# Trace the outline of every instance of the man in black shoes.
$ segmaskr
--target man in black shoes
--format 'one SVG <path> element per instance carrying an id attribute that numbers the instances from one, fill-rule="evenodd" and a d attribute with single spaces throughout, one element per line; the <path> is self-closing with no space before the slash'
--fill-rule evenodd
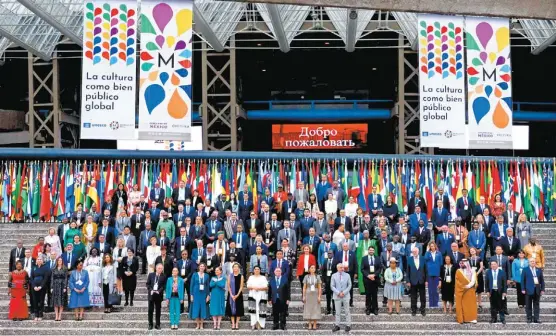
<path id="1" fill-rule="evenodd" d="M 381 272 L 381 263 L 379 258 L 374 256 L 374 251 L 375 251 L 373 247 L 369 247 L 367 256 L 363 257 L 361 263 L 361 272 L 362 272 L 365 290 L 366 302 L 366 315 L 370 315 L 372 312 L 374 315 L 378 315 L 378 303 L 377 298 L 378 288 L 380 283 L 379 276 Z"/>
<path id="2" fill-rule="evenodd" d="M 487 292 L 490 299 L 491 323 L 496 323 L 499 314 L 501 324 L 505 324 L 504 301 L 506 300 L 507 288 L 507 276 L 503 269 L 499 267 L 498 263 L 495 259 L 490 262 L 490 269 L 487 271 L 485 281 L 485 291 Z"/>
<path id="3" fill-rule="evenodd" d="M 156 271 L 148 275 L 147 283 L 148 297 L 148 319 L 149 325 L 148 329 L 151 330 L 153 329 L 153 314 L 156 309 L 156 320 L 155 329 L 160 330 L 161 307 L 161 303 L 164 298 L 164 290 L 166 286 L 166 278 L 163 272 L 163 265 L 160 263 L 156 265 Z"/>

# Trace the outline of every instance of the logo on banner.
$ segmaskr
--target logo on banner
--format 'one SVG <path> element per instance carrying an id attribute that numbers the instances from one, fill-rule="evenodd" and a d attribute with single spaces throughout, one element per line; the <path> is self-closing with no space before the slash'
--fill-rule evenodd
<path id="1" fill-rule="evenodd" d="M 148 39 L 145 50 L 141 52 L 141 68 L 143 75 L 140 81 L 140 86 L 146 86 L 144 93 L 145 102 L 148 113 L 152 115 L 156 108 L 161 105 L 169 116 L 174 119 L 183 119 L 191 109 L 185 98 L 191 102 L 191 83 L 192 51 L 187 46 L 193 41 L 185 39 L 186 34 L 192 27 L 192 9 L 181 9 L 175 13 L 171 6 L 165 3 L 159 3 L 152 9 L 152 20 L 145 15 L 141 15 L 141 30 L 142 38 Z"/>
<path id="2" fill-rule="evenodd" d="M 469 104 L 473 112 L 473 116 L 478 126 L 487 115 L 491 114 L 492 124 L 499 129 L 505 129 L 509 126 L 512 107 L 512 101 L 510 92 L 511 68 L 508 61 L 509 53 L 509 28 L 505 26 L 499 27 L 495 32 L 492 25 L 488 22 L 480 22 L 476 27 L 475 32 L 467 33 L 467 49 L 474 51 L 475 57 L 468 61 L 468 81 L 470 88 L 469 95 L 470 99 Z"/>

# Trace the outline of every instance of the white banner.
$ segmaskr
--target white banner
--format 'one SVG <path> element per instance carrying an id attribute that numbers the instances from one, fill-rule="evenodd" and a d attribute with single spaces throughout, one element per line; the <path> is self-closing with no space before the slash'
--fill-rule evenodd
<path id="1" fill-rule="evenodd" d="M 512 130 L 512 102 L 509 19 L 466 17 L 466 34 L 468 86 L 468 94 L 469 144 L 470 148 L 486 149 L 490 148 L 513 149 Z"/>
<path id="2" fill-rule="evenodd" d="M 418 23 L 419 55 L 420 116 L 420 147 L 459 148 L 467 148 L 467 136 L 465 128 L 465 85 L 463 39 L 463 17 L 434 15 L 419 15 Z"/>
<path id="3" fill-rule="evenodd" d="M 186 151 L 202 150 L 202 126 L 193 126 L 191 129 L 191 142 L 183 141 L 161 140 L 117 140 L 117 148 L 123 150 L 163 150 Z"/>
<path id="4" fill-rule="evenodd" d="M 81 101 L 81 139 L 133 139 L 135 130 L 136 82 L 136 37 L 137 15 L 137 2 L 121 0 L 85 1 L 84 10 L 84 36 Z"/>
<path id="5" fill-rule="evenodd" d="M 192 26 L 193 20 L 192 1 L 176 0 L 170 0 L 163 2 L 151 0 L 143 0 L 141 4 L 141 54 L 139 108 L 139 139 L 158 140 L 174 140 L 191 141 L 192 89 L 191 85 L 192 71 Z"/>

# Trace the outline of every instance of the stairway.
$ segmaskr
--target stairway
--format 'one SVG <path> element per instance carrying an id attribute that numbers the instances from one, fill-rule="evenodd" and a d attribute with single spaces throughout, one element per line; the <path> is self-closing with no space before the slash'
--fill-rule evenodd
<path id="1" fill-rule="evenodd" d="M 382 307 L 378 316 L 366 316 L 364 306 L 364 297 L 359 294 L 356 286 L 354 290 L 354 301 L 355 307 L 351 309 L 352 315 L 352 334 L 369 334 L 370 329 L 373 334 L 420 335 L 445 335 L 449 329 L 451 334 L 468 335 L 487 332 L 492 335 L 556 335 L 556 263 L 553 257 L 556 253 L 556 243 L 549 238 L 555 227 L 556 223 L 533 224 L 533 230 L 539 242 L 544 247 L 548 262 L 545 269 L 546 293 L 541 302 L 541 324 L 527 324 L 524 309 L 517 308 L 515 289 L 510 289 L 508 295 L 509 314 L 506 326 L 489 324 L 490 316 L 487 296 L 483 298 L 483 310 L 479 312 L 479 323 L 475 325 L 458 325 L 455 321 L 455 317 L 443 315 L 441 309 L 428 309 L 426 318 L 419 315 L 412 318 L 409 306 L 409 297 L 404 297 L 401 315 L 387 315 Z M 45 320 L 38 322 L 31 321 L 14 322 L 7 319 L 8 314 L 7 275 L 9 252 L 15 246 L 17 239 L 22 239 L 26 248 L 30 248 L 34 246 L 38 237 L 46 234 L 47 230 L 52 224 L 28 223 L 24 224 L 0 224 L 0 270 L 0 335 L 136 335 L 147 334 L 147 310 L 146 275 L 139 275 L 134 307 L 122 307 L 110 314 L 104 314 L 102 310 L 86 312 L 83 322 L 73 322 L 73 314 L 69 311 L 64 313 L 64 320 L 60 322 L 53 321 L 53 313 L 45 313 Z M 254 332 L 259 334 L 266 333 L 289 335 L 330 334 L 334 320 L 334 316 L 323 316 L 318 331 L 308 331 L 302 317 L 303 306 L 299 281 L 294 280 L 292 287 L 292 300 L 286 331 L 270 331 L 271 323 L 267 323 L 267 330 Z M 153 334 L 183 334 L 186 327 L 189 333 L 195 324 L 183 314 L 179 331 L 170 331 L 169 326 L 168 310 L 163 302 L 162 331 L 154 331 Z M 244 317 L 240 325 L 240 331 L 229 331 L 229 322 L 223 322 L 222 335 L 243 335 L 251 333 L 248 317 Z M 212 321 L 206 321 L 204 330 L 195 330 L 194 335 L 209 335 L 213 332 Z M 383 293 L 380 289 L 378 301 Z M 327 303 L 323 302 L 323 310 Z"/>

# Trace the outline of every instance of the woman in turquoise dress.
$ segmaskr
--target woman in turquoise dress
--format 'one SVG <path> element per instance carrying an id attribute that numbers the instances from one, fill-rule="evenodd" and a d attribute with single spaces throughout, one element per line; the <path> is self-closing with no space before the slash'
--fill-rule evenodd
<path id="1" fill-rule="evenodd" d="M 220 326 L 222 317 L 225 313 L 225 300 L 226 286 L 227 280 L 222 274 L 223 272 L 221 266 L 215 268 L 215 276 L 211 278 L 210 285 L 211 292 L 210 299 L 210 314 L 213 318 L 214 327 L 212 328 L 215 330 L 220 330 Z"/>
<path id="2" fill-rule="evenodd" d="M 72 271 L 70 277 L 69 281 L 70 295 L 70 300 L 68 306 L 70 309 L 74 309 L 76 322 L 83 320 L 84 308 L 90 307 L 89 292 L 88 293 L 89 279 L 88 272 L 85 270 L 83 270 L 83 261 L 78 259 L 76 266 L 76 270 Z"/>
<path id="3" fill-rule="evenodd" d="M 171 329 L 173 330 L 177 330 L 180 322 L 180 317 L 181 305 L 184 300 L 184 280 L 178 275 L 179 273 L 178 268 L 173 267 L 172 272 L 172 276 L 167 280 L 166 285 L 166 297 L 168 304 Z"/>
<path id="4" fill-rule="evenodd" d="M 203 320 L 207 318 L 208 314 L 207 309 L 207 304 L 210 300 L 209 275 L 205 273 L 206 267 L 205 263 L 200 263 L 198 267 L 198 271 L 192 275 L 190 286 L 191 302 L 192 306 L 190 310 L 190 318 L 196 320 L 196 329 L 203 329 Z"/>

